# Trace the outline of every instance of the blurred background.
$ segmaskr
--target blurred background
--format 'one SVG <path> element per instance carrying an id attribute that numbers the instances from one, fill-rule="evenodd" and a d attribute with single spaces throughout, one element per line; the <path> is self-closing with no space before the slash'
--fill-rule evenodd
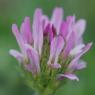
<path id="1" fill-rule="evenodd" d="M 87 22 L 87 27 L 84 35 L 84 39 L 85 43 L 92 41 L 95 42 L 95 0 L 0 0 L 0 95 L 32 95 L 33 91 L 31 91 L 31 89 L 26 86 L 24 82 L 25 82 L 24 79 L 22 79 L 17 68 L 18 66 L 18 62 L 12 57 L 8 54 L 9 49 L 14 48 L 18 48 L 16 41 L 13 35 L 12 36 L 11 27 L 12 23 L 17 23 L 19 27 L 21 23 L 25 16 L 30 16 L 31 18 L 31 23 L 32 21 L 33 14 L 36 8 L 42 8 L 43 12 L 49 16 L 51 16 L 52 12 L 55 7 L 60 7 L 64 8 L 64 17 L 66 17 L 68 15 L 76 15 L 77 19 L 82 18 L 84 18 Z M 86 69 L 78 72 L 78 76 L 80 77 L 80 81 L 78 82 L 72 81 L 68 81 L 68 84 L 61 88 L 56 94 L 57 95 L 95 95 L 95 61 L 95 44 L 93 44 L 93 46 L 91 50 L 83 56 L 83 59 L 87 61 L 88 62 L 87 67 Z"/>

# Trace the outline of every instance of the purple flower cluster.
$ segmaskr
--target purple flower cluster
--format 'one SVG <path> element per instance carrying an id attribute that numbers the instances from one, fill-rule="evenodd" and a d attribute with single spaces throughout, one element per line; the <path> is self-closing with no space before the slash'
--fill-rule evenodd
<path id="1" fill-rule="evenodd" d="M 91 48 L 92 44 L 93 43 L 88 43 L 86 46 L 83 42 L 83 37 L 82 37 L 85 30 L 86 25 L 86 21 L 83 19 L 81 19 L 77 21 L 76 20 L 75 16 L 67 16 L 66 20 L 63 20 L 63 9 L 61 8 L 55 8 L 52 16 L 50 20 L 45 14 L 44 16 L 41 9 L 36 9 L 33 19 L 33 23 L 31 28 L 31 26 L 29 17 L 25 17 L 24 21 L 23 21 L 21 26 L 19 30 L 16 24 L 13 24 L 12 27 L 12 31 L 15 37 L 20 48 L 20 52 L 13 49 L 10 50 L 10 54 L 13 56 L 23 65 L 24 69 L 32 73 L 33 76 L 37 76 L 38 75 L 42 72 L 42 68 L 41 65 L 46 65 L 48 69 L 59 71 L 56 73 L 56 77 L 59 79 L 67 78 L 73 80 L 79 80 L 77 76 L 76 76 L 74 72 L 78 70 L 80 70 L 86 67 L 86 62 L 85 62 L 82 60 L 80 60 L 81 56 L 84 54 Z M 45 50 L 49 51 L 48 52 L 44 54 Z M 41 61 L 45 59 L 47 60 L 45 61 Z"/>

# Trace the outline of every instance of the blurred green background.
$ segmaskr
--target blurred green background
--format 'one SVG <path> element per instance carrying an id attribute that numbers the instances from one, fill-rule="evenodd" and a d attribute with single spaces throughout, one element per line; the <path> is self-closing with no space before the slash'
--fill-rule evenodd
<path id="1" fill-rule="evenodd" d="M 84 39 L 85 43 L 92 41 L 93 41 L 94 44 L 95 38 L 95 0 L 0 0 L 0 95 L 32 95 L 33 91 L 25 85 L 25 83 L 24 79 L 21 78 L 19 71 L 17 68 L 18 66 L 18 62 L 8 54 L 9 49 L 14 48 L 18 48 L 16 41 L 13 35 L 12 36 L 11 27 L 12 23 L 16 23 L 20 26 L 21 23 L 25 16 L 30 16 L 31 18 L 31 23 L 32 21 L 33 14 L 36 8 L 38 8 L 38 7 L 43 9 L 43 12 L 49 16 L 51 16 L 52 12 L 55 7 L 63 7 L 64 9 L 65 17 L 68 15 L 76 15 L 77 19 L 82 18 L 86 19 L 87 23 L 87 27 L 84 35 Z M 56 95 L 95 95 L 95 62 L 94 64 L 95 58 L 95 46 L 93 43 L 93 46 L 91 50 L 87 53 L 86 54 L 83 58 L 88 62 L 87 67 L 86 69 L 79 72 L 78 73 L 79 78 L 80 76 L 80 81 L 78 82 L 68 81 L 68 84 L 63 87 L 58 91 Z"/>

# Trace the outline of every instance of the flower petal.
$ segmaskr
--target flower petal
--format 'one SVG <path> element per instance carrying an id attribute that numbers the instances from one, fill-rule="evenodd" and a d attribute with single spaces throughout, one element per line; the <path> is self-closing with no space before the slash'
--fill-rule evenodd
<path id="1" fill-rule="evenodd" d="M 53 39 L 51 43 L 50 50 L 50 56 L 48 62 L 46 63 L 52 67 L 56 68 L 60 68 L 61 66 L 61 65 L 57 63 L 58 59 L 59 56 L 64 46 L 64 41 L 62 37 L 60 36 L 58 36 L 54 38 Z"/>
<path id="2" fill-rule="evenodd" d="M 31 30 L 30 19 L 29 17 L 25 17 L 24 22 L 22 24 L 20 29 L 21 35 L 23 37 L 23 41 L 24 39 L 26 43 L 32 44 L 33 42 L 32 34 Z"/>
<path id="3" fill-rule="evenodd" d="M 46 27 L 48 26 L 49 22 L 49 20 L 47 16 L 43 15 L 42 18 L 43 28 L 45 31 L 43 32 L 47 32 Z"/>
<path id="4" fill-rule="evenodd" d="M 18 43 L 20 48 L 23 53 L 25 53 L 24 44 L 24 42 L 21 36 L 17 26 L 18 25 L 14 24 L 12 26 L 12 31 L 15 37 L 16 37 L 17 43 Z"/>
<path id="5" fill-rule="evenodd" d="M 68 23 L 64 21 L 61 23 L 60 34 L 61 35 L 62 35 L 65 40 L 68 33 Z"/>
<path id="6" fill-rule="evenodd" d="M 61 36 L 57 36 L 59 37 L 56 37 L 52 40 L 50 48 L 50 57 L 52 58 L 56 58 L 54 59 L 58 58 L 58 57 L 60 54 L 64 46 L 64 41 L 62 37 Z"/>
<path id="7" fill-rule="evenodd" d="M 53 14 L 51 19 L 52 25 L 53 23 L 55 30 L 56 28 L 57 36 L 59 34 L 60 30 L 59 30 L 62 22 L 63 14 L 63 9 L 61 8 L 55 8 L 53 12 Z"/>
<path id="8" fill-rule="evenodd" d="M 38 8 L 35 12 L 34 16 L 33 25 L 33 34 L 34 44 L 34 48 L 38 51 L 39 55 L 41 55 L 43 43 L 43 34 L 42 25 L 43 27 L 42 22 L 42 11 L 39 9 Z"/>
<path id="9" fill-rule="evenodd" d="M 62 78 L 63 77 L 64 78 L 65 77 L 71 80 L 74 80 L 79 81 L 79 78 L 74 74 L 68 73 L 70 74 L 59 74 L 58 76 L 59 78 L 58 79 Z"/>
<path id="10" fill-rule="evenodd" d="M 76 39 L 75 44 L 77 45 L 81 43 L 83 43 L 83 41 L 82 37 L 85 30 L 86 25 L 86 21 L 82 19 L 80 20 L 78 20 L 73 26 L 73 32 L 74 30 L 76 37 L 75 35 Z"/>
<path id="11" fill-rule="evenodd" d="M 29 45 L 27 44 L 25 44 L 26 49 L 27 53 L 28 58 L 29 56 L 30 64 L 32 65 L 28 65 L 31 67 L 29 68 L 33 68 L 31 70 L 34 75 L 37 74 L 41 73 L 40 72 L 40 62 L 38 52 L 33 48 Z"/>
<path id="12" fill-rule="evenodd" d="M 11 49 L 9 52 L 9 54 L 15 58 L 21 63 L 22 63 L 23 59 L 23 55 L 19 52 L 15 50 Z"/>
<path id="13" fill-rule="evenodd" d="M 62 35 L 65 40 L 68 40 L 72 32 L 72 28 L 75 21 L 75 16 L 68 16 L 65 22 L 64 20 L 61 24 L 60 31 L 61 36 Z"/>
<path id="14" fill-rule="evenodd" d="M 66 39 L 68 41 L 70 38 L 72 34 L 73 30 L 73 26 L 75 23 L 75 16 L 68 16 L 66 20 L 66 21 L 68 25 L 67 33 L 68 32 Z"/>
<path id="15" fill-rule="evenodd" d="M 85 30 L 86 26 L 86 21 L 84 19 L 80 19 L 82 20 L 77 21 L 74 26 L 74 31 L 79 35 L 77 36 L 81 37 Z"/>
<path id="16" fill-rule="evenodd" d="M 75 68 L 76 70 L 80 70 L 86 68 L 86 62 L 85 61 L 81 61 L 77 64 L 76 64 Z"/>
<path id="17" fill-rule="evenodd" d="M 67 57 L 72 49 L 74 48 L 75 42 L 75 36 L 74 32 L 72 32 L 69 38 L 66 43 L 66 46 L 63 53 L 64 57 Z"/>
<path id="18" fill-rule="evenodd" d="M 88 43 L 83 49 L 81 53 L 80 53 L 76 56 L 75 60 L 77 60 L 90 49 L 92 45 L 92 43 Z"/>
<path id="19" fill-rule="evenodd" d="M 68 67 L 68 71 L 69 70 L 73 69 L 74 65 L 75 67 L 78 62 L 81 56 L 84 54 L 91 48 L 92 44 L 93 43 L 88 43 L 82 50 L 82 52 L 77 55 L 71 62 Z"/>
<path id="20" fill-rule="evenodd" d="M 74 48 L 71 50 L 69 55 L 71 56 L 75 56 L 81 52 L 82 52 L 83 47 L 85 47 L 85 45 L 83 44 L 79 44 L 81 45 L 78 45 Z"/>

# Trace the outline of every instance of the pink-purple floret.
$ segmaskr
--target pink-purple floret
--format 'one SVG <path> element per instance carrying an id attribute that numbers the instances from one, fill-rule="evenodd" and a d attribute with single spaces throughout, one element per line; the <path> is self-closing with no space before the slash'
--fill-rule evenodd
<path id="1" fill-rule="evenodd" d="M 79 80 L 77 76 L 74 73 L 75 70 L 79 70 L 85 68 L 87 63 L 81 60 L 80 61 L 81 56 L 85 53 L 91 48 L 92 44 L 93 43 L 88 43 L 86 46 L 83 42 L 83 34 L 85 30 L 86 25 L 86 21 L 83 19 L 81 19 L 77 21 L 76 20 L 75 16 L 69 16 L 65 19 L 67 20 L 63 20 L 63 9 L 61 8 L 55 8 L 52 16 L 50 20 L 46 15 L 43 15 L 42 10 L 38 8 L 39 9 L 36 9 L 33 19 L 33 23 L 31 28 L 31 26 L 29 17 L 25 17 L 24 21 L 23 21 L 21 26 L 19 30 L 16 24 L 13 24 L 12 27 L 12 31 L 16 39 L 21 51 L 20 52 L 13 49 L 10 50 L 10 54 L 15 57 L 18 61 L 24 65 L 25 69 L 31 72 L 32 72 L 33 75 L 35 75 L 39 74 L 41 70 L 40 65 L 40 60 L 43 54 L 42 53 L 43 49 L 44 51 L 43 45 L 45 37 L 48 37 L 50 45 L 50 54 L 48 58 L 47 64 L 50 68 L 57 69 L 64 68 L 58 62 L 59 56 L 61 56 L 63 60 L 63 61 L 69 58 L 71 58 L 71 61 L 63 74 L 58 74 L 57 77 L 58 78 L 60 79 L 65 77 L 72 80 Z M 28 59 L 30 63 L 26 63 Z M 45 62 L 44 64 L 46 64 Z"/>

